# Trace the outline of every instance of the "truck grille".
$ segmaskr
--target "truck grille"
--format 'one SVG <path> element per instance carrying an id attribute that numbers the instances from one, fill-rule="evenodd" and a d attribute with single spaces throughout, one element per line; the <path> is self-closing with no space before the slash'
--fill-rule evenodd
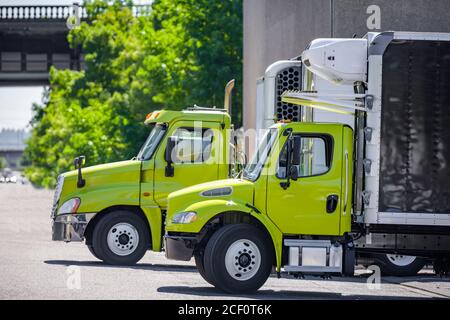
<path id="1" fill-rule="evenodd" d="M 276 88 L 275 92 L 276 106 L 275 114 L 276 114 L 277 121 L 284 120 L 289 120 L 297 122 L 301 120 L 301 107 L 299 106 L 288 103 L 281 102 L 281 96 L 284 91 L 289 90 L 301 90 L 301 67 L 290 67 L 280 71 L 277 75 L 276 82 Z"/>

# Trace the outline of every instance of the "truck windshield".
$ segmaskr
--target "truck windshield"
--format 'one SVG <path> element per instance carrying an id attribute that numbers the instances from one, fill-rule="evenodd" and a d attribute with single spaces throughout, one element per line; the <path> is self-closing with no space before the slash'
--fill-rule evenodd
<path id="1" fill-rule="evenodd" d="M 259 145 L 257 150 L 250 161 L 245 168 L 243 172 L 243 178 L 249 180 L 253 181 L 257 180 L 263 167 L 268 155 L 275 140 L 276 139 L 278 130 L 275 128 L 271 128 L 265 135 L 261 141 Z"/>
<path id="2" fill-rule="evenodd" d="M 137 157 L 138 160 L 149 160 L 153 155 L 156 149 L 163 137 L 166 131 L 167 127 L 165 124 L 156 124 L 150 133 L 146 141 L 142 147 Z"/>

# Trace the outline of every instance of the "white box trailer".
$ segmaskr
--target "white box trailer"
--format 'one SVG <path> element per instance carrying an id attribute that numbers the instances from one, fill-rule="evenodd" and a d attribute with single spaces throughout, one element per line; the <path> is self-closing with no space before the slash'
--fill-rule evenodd
<path id="1" fill-rule="evenodd" d="M 331 82 L 348 84 L 353 82 L 355 90 L 355 103 L 364 103 L 364 111 L 355 111 L 362 119 L 357 125 L 355 142 L 361 141 L 356 159 L 363 169 L 362 183 L 355 185 L 354 213 L 355 217 L 355 226 L 364 228 L 366 235 L 355 242 L 360 249 L 421 255 L 426 257 L 435 256 L 447 256 L 450 249 L 450 204 L 448 195 L 450 191 L 450 127 L 447 122 L 450 117 L 450 34 L 431 33 L 384 32 L 380 33 L 370 33 L 363 39 L 340 39 L 324 44 L 318 40 L 313 41 L 310 46 L 302 55 L 302 61 L 313 73 L 317 67 L 322 70 L 320 75 Z M 347 61 L 356 67 L 349 69 L 352 73 L 343 73 L 341 67 Z M 364 99 L 359 98 L 358 94 L 364 95 Z M 329 61 L 340 62 L 335 65 Z M 361 72 L 366 68 L 366 73 Z"/>
<path id="2" fill-rule="evenodd" d="M 436 33 L 383 32 L 379 33 L 368 33 L 363 39 L 319 39 L 312 41 L 300 58 L 276 63 L 268 68 L 262 82 L 264 89 L 263 107 L 265 123 L 260 126 L 267 126 L 271 111 L 276 120 L 288 119 L 292 105 L 307 106 L 299 109 L 300 121 L 331 122 L 347 123 L 353 127 L 355 135 L 355 170 L 353 208 L 355 245 L 359 254 L 378 254 L 401 257 L 412 260 L 406 254 L 432 259 L 448 259 L 450 252 L 450 53 L 450 34 Z M 283 78 L 283 72 L 294 67 L 301 70 L 301 83 L 295 88 L 289 88 L 289 83 L 275 81 Z"/>

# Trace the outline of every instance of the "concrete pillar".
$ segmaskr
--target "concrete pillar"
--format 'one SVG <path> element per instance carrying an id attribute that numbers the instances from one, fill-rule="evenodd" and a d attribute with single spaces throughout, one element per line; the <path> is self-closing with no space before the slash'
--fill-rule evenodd
<path id="1" fill-rule="evenodd" d="M 244 68 L 243 121 L 245 129 L 255 128 L 256 84 L 256 80 L 263 75 L 266 67 L 276 60 L 289 59 L 298 55 L 312 39 L 319 37 L 329 37 L 331 30 L 331 0 L 244 0 Z"/>

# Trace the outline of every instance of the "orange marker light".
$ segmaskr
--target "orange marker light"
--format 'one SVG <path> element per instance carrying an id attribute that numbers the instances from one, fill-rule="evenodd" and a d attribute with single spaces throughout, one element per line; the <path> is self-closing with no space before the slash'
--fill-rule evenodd
<path id="1" fill-rule="evenodd" d="M 147 122 L 147 120 L 151 120 L 155 119 L 159 116 L 160 112 L 159 111 L 156 111 L 152 112 L 148 114 L 147 115 L 145 119 Z"/>
<path id="2" fill-rule="evenodd" d="M 281 119 L 283 120 L 279 120 L 278 123 L 290 123 L 293 121 L 289 119 Z"/>
<path id="3" fill-rule="evenodd" d="M 160 112 L 158 111 L 154 112 L 153 111 L 152 118 L 153 119 L 155 119 L 159 116 Z"/>

